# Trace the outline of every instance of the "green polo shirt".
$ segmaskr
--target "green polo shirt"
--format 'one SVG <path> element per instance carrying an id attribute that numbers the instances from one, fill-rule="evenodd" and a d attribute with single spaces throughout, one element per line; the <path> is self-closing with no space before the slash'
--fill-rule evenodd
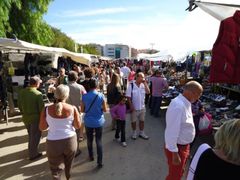
<path id="1" fill-rule="evenodd" d="M 25 125 L 28 125 L 32 123 L 40 120 L 40 114 L 42 110 L 44 107 L 44 103 L 42 93 L 35 88 L 33 87 L 29 87 L 20 91 L 18 98 L 18 106 L 23 115 L 22 114 L 22 119 Z"/>

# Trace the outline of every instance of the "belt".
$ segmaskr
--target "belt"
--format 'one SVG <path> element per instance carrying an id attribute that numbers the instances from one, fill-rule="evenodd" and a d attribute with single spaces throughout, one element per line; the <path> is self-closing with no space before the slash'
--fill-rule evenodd
<path id="1" fill-rule="evenodd" d="M 185 147 L 189 145 L 190 144 L 181 145 L 183 144 L 177 144 L 177 146 L 181 147 Z"/>

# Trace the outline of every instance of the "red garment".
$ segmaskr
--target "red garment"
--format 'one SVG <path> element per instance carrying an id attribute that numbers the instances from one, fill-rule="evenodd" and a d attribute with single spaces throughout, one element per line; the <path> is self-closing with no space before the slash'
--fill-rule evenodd
<path id="1" fill-rule="evenodd" d="M 217 83 L 240 83 L 240 28 L 240 11 L 238 10 L 237 10 L 232 17 L 227 18 L 221 22 L 218 36 L 213 46 L 212 53 L 212 60 L 210 70 L 210 82 Z"/>
<path id="2" fill-rule="evenodd" d="M 190 145 L 178 145 L 178 153 L 181 159 L 181 164 L 179 165 L 173 165 L 172 162 L 172 152 L 165 148 L 165 153 L 167 158 L 168 164 L 168 174 L 166 178 L 166 180 L 181 180 L 182 176 L 183 176 L 186 165 L 186 163 L 190 153 Z"/>

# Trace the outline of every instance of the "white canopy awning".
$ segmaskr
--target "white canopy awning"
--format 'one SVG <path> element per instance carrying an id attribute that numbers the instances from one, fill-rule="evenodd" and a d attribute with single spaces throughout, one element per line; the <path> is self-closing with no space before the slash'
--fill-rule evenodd
<path id="1" fill-rule="evenodd" d="M 157 53 L 153 54 L 148 54 L 142 53 L 138 54 L 137 58 L 140 59 L 146 59 L 152 61 L 160 61 L 164 62 L 173 61 L 181 61 L 181 62 L 185 61 L 186 57 L 189 53 L 187 52 L 181 52 L 174 50 L 164 50 Z"/>
<path id="2" fill-rule="evenodd" d="M 233 4 L 229 4 L 215 3 L 209 2 L 195 1 L 194 4 L 195 4 L 204 11 L 220 21 L 229 17 L 233 16 L 233 15 L 236 10 L 240 10 L 240 5 Z"/>
<path id="3" fill-rule="evenodd" d="M 26 42 L 21 40 L 15 39 L 4 38 L 0 38 L 0 51 L 5 52 L 10 52 L 14 51 L 19 52 L 23 51 L 23 52 L 42 53 L 49 53 L 58 54 L 59 56 L 70 57 L 73 61 L 83 64 L 90 66 L 91 60 L 90 59 L 85 57 L 84 54 L 80 53 L 75 53 L 67 50 L 63 48 L 49 47 L 35 44 Z"/>

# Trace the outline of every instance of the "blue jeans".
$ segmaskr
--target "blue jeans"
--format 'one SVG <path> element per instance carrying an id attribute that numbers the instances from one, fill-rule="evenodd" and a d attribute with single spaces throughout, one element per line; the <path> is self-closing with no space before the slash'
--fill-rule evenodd
<path id="1" fill-rule="evenodd" d="M 159 116 L 159 112 L 162 100 L 162 97 L 160 97 L 152 96 L 151 105 L 151 112 L 150 110 L 151 115 L 155 115 L 153 116 L 157 117 Z"/>
<path id="2" fill-rule="evenodd" d="M 103 151 L 102 150 L 102 129 L 103 129 L 102 127 L 94 128 L 88 127 L 84 127 L 86 128 L 87 142 L 89 157 L 91 158 L 95 157 L 93 155 L 93 136 L 95 131 L 95 138 L 97 150 L 97 162 L 98 164 L 102 164 Z"/>

